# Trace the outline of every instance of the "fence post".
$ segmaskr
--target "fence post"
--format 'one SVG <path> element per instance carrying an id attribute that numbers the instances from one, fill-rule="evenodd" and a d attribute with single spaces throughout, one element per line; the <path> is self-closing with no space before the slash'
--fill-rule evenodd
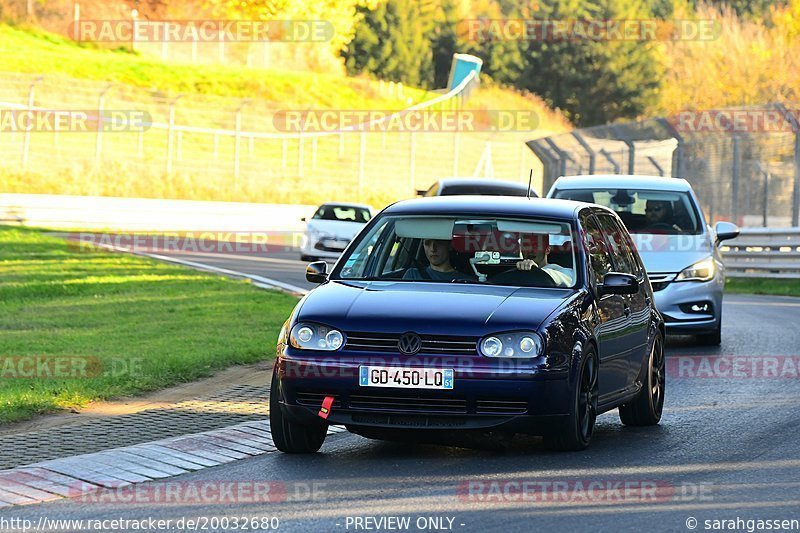
<path id="1" fill-rule="evenodd" d="M 635 174 L 635 145 L 634 141 L 627 141 L 626 139 L 625 144 L 629 147 L 628 158 L 628 174 L 633 175 Z"/>
<path id="2" fill-rule="evenodd" d="M 174 115 L 174 110 L 176 103 L 183 95 L 179 95 L 170 101 L 169 108 L 167 151 L 166 171 L 167 175 L 171 175 L 172 171 L 173 163 L 172 155 L 173 149 Z"/>
<path id="3" fill-rule="evenodd" d="M 768 215 L 769 193 L 769 188 L 771 176 L 769 171 L 761 170 L 764 178 L 763 203 L 763 211 L 762 224 L 764 228 L 768 227 Z"/>
<path id="4" fill-rule="evenodd" d="M 318 139 L 317 135 L 312 138 L 312 170 L 316 170 L 317 155 L 317 151 Z"/>
<path id="5" fill-rule="evenodd" d="M 235 111 L 235 129 L 234 152 L 234 177 L 237 183 L 240 176 L 240 148 L 241 126 L 241 110 L 247 103 L 249 99 L 244 99 Z"/>
<path id="6" fill-rule="evenodd" d="M 792 226 L 797 227 L 800 213 L 800 128 L 795 128 L 794 170 L 793 194 L 792 199 L 793 206 L 792 213 Z"/>
<path id="7" fill-rule="evenodd" d="M 578 131 L 571 132 L 573 136 L 583 148 L 587 153 L 589 157 L 589 174 L 594 174 L 596 166 L 596 154 Z"/>
<path id="8" fill-rule="evenodd" d="M 360 133 L 359 160 L 358 173 L 358 198 L 361 199 L 363 192 L 363 185 L 365 174 L 365 163 L 366 141 L 366 132 L 362 130 Z"/>
<path id="9" fill-rule="evenodd" d="M 741 174 L 741 165 L 742 161 L 741 148 L 741 139 L 738 135 L 734 135 L 732 139 L 733 158 L 732 165 L 731 198 L 731 209 L 729 214 L 734 223 L 738 223 L 738 216 L 739 186 Z"/>
<path id="10" fill-rule="evenodd" d="M 410 167 L 409 178 L 410 188 L 412 192 L 412 196 L 416 194 L 415 184 L 416 182 L 416 170 L 415 166 L 416 152 L 416 136 L 414 131 L 410 131 Z"/>
<path id="11" fill-rule="evenodd" d="M 460 135 L 457 130 L 454 135 L 454 142 L 453 165 L 453 176 L 458 178 L 459 174 L 459 168 L 460 146 Z"/>
<path id="12" fill-rule="evenodd" d="M 302 136 L 303 132 L 301 128 L 298 132 L 298 164 L 297 162 L 298 168 L 298 176 L 302 178 L 304 174 L 303 162 L 304 158 L 304 148 Z"/>
<path id="13" fill-rule="evenodd" d="M 600 149 L 599 152 L 602 155 L 610 162 L 614 169 L 614 174 L 621 174 L 621 167 L 616 161 L 611 154 L 604 149 Z"/>
<path id="14" fill-rule="evenodd" d="M 664 170 L 652 156 L 647 156 L 648 161 L 655 167 L 659 175 L 663 177 L 664 175 Z"/>
<path id="15" fill-rule="evenodd" d="M 23 168 L 27 168 L 29 156 L 30 142 L 30 129 L 26 128 L 23 136 L 22 159 L 22 164 Z M 44 77 L 40 76 L 34 80 L 29 87 L 27 106 L 29 112 L 32 112 L 34 101 L 34 91 L 36 86 Z"/>
<path id="16" fill-rule="evenodd" d="M 112 88 L 112 84 L 108 84 L 100 93 L 98 97 L 98 113 L 96 143 L 95 160 L 95 165 L 99 166 L 102 156 L 102 139 L 104 120 L 103 114 L 105 98 L 106 93 Z"/>

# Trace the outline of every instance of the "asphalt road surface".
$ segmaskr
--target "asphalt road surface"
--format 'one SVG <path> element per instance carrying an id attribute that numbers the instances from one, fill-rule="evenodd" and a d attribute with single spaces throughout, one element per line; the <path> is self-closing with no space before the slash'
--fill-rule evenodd
<path id="1" fill-rule="evenodd" d="M 724 302 L 723 345 L 717 348 L 696 348 L 689 338 L 669 338 L 666 402 L 661 425 L 650 428 L 624 428 L 615 411 L 600 416 L 592 445 L 585 452 L 555 453 L 545 451 L 538 437 L 517 437 L 502 447 L 486 444 L 480 448 L 377 442 L 347 433 L 331 436 L 318 455 L 296 456 L 274 453 L 173 478 L 184 487 L 231 483 L 246 490 L 255 482 L 270 482 L 276 502 L 248 503 L 246 495 L 224 503 L 177 503 L 135 504 L 112 500 L 101 503 L 62 500 L 44 504 L 0 510 L 1 518 L 52 519 L 171 519 L 174 531 L 179 518 L 204 520 L 208 531 L 244 531 L 210 521 L 215 517 L 278 518 L 280 531 L 688 531 L 726 530 L 753 531 L 800 525 L 779 520 L 800 520 L 800 321 L 800 299 L 729 295 Z M 302 264 L 293 251 L 262 258 L 212 257 L 216 266 L 250 272 L 305 287 Z"/>

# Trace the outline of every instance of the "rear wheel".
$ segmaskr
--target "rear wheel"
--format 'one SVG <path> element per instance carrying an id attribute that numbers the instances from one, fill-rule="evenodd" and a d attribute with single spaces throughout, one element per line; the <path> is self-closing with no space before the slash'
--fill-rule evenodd
<path id="1" fill-rule="evenodd" d="M 270 393 L 270 423 L 272 438 L 275 445 L 280 451 L 287 453 L 314 453 L 320 449 L 325 439 L 327 431 L 327 425 L 321 424 L 311 426 L 296 423 L 284 414 L 280 406 L 277 377 L 273 374 Z"/>
<path id="2" fill-rule="evenodd" d="M 658 424 L 662 415 L 665 389 L 665 362 L 662 336 L 659 332 L 655 338 L 649 355 L 647 372 L 642 389 L 632 401 L 619 407 L 619 415 L 623 424 L 630 426 L 646 426 Z"/>
<path id="3" fill-rule="evenodd" d="M 592 436 L 597 413 L 598 383 L 598 375 L 597 360 L 594 350 L 590 346 L 581 363 L 572 409 L 565 428 L 558 433 L 544 437 L 545 446 L 549 449 L 557 451 L 578 451 L 583 450 L 589 445 Z"/>

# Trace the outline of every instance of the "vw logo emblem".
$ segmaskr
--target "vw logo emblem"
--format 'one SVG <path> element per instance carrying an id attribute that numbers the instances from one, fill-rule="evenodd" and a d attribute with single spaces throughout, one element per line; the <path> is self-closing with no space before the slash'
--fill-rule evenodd
<path id="1" fill-rule="evenodd" d="M 415 355 L 421 348 L 421 339 L 416 333 L 408 332 L 401 336 L 398 342 L 398 348 L 400 352 L 406 355 Z"/>

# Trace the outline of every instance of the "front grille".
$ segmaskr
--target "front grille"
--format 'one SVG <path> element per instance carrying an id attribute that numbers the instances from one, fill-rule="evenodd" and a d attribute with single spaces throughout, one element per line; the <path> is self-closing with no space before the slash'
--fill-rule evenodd
<path id="1" fill-rule="evenodd" d="M 670 282 L 674 280 L 676 274 L 670 273 L 653 273 L 648 275 L 649 280 L 651 284 L 653 291 L 656 292 L 662 290 L 668 286 Z"/>
<path id="2" fill-rule="evenodd" d="M 394 411 L 428 413 L 467 413 L 467 403 L 465 399 L 446 396 L 411 397 L 375 395 L 359 395 L 350 395 L 349 404 L 351 410 L 372 411 Z"/>
<path id="3" fill-rule="evenodd" d="M 296 400 L 299 405 L 316 408 L 320 408 L 324 399 L 328 394 L 322 392 L 298 391 L 296 394 Z M 341 402 L 338 396 L 334 395 L 334 401 L 331 407 L 336 408 L 341 406 Z"/>
<path id="4" fill-rule="evenodd" d="M 486 400 L 478 399 L 476 403 L 476 413 L 483 414 L 525 414 L 528 410 L 528 402 L 524 400 Z"/>
<path id="5" fill-rule="evenodd" d="M 472 337 L 420 335 L 422 346 L 419 353 L 447 355 L 477 355 L 477 338 Z M 345 349 L 360 351 L 382 352 L 399 353 L 398 345 L 400 334 L 369 333 L 361 332 L 348 332 Z"/>

